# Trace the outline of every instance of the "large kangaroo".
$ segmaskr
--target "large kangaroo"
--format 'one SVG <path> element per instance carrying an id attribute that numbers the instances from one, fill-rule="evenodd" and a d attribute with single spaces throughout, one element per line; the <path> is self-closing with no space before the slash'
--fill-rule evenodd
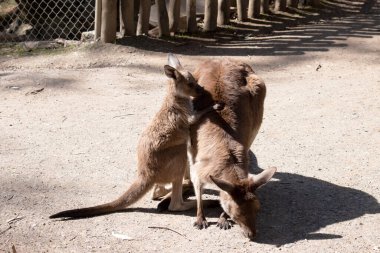
<path id="1" fill-rule="evenodd" d="M 179 211 L 186 210 L 194 206 L 195 202 L 184 202 L 182 196 L 182 180 L 188 165 L 187 154 L 187 145 L 189 137 L 189 125 L 200 119 L 202 115 L 214 109 L 222 109 L 220 104 L 212 105 L 203 110 L 196 112 L 193 111 L 191 97 L 196 97 L 200 95 L 204 92 L 203 88 L 197 84 L 190 72 L 184 70 L 177 58 L 169 53 L 168 64 L 164 66 L 165 73 L 169 78 L 167 93 L 161 108 L 145 131 L 142 134 L 137 147 L 137 177 L 130 187 L 124 194 L 114 201 L 104 204 L 92 207 L 69 210 L 60 212 L 49 217 L 52 218 L 58 218 L 65 217 L 76 218 L 89 217 L 119 211 L 124 209 L 138 200 L 152 188 L 154 184 L 163 184 L 172 183 L 172 192 L 169 210 L 174 211 Z"/>
<path id="2" fill-rule="evenodd" d="M 191 159 L 191 178 L 193 183 L 197 201 L 197 218 L 194 224 L 198 229 L 206 228 L 208 224 L 203 213 L 202 196 L 202 190 L 204 186 L 215 187 L 220 190 L 220 201 L 223 211 L 216 226 L 226 229 L 230 227 L 228 217 L 240 225 L 244 233 L 249 239 L 253 239 L 256 234 L 255 221 L 260 204 L 255 194 L 256 189 L 270 180 L 277 168 L 267 169 L 257 175 L 249 175 L 248 170 L 249 164 L 248 153 L 251 145 L 257 134 L 262 122 L 266 88 L 264 83 L 247 64 L 223 59 L 225 60 L 210 60 L 200 64 L 194 74 L 198 83 L 204 87 L 206 91 L 203 95 L 196 98 L 193 103 L 195 108 L 205 108 L 215 101 L 222 101 L 225 105 L 223 111 L 210 113 L 192 126 L 190 135 L 191 145 L 190 149 Z"/>

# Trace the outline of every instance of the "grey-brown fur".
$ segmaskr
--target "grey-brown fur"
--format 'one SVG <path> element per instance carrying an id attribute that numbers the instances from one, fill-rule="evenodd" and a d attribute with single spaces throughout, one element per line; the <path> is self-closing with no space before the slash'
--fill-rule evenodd
<path id="1" fill-rule="evenodd" d="M 197 219 L 194 225 L 199 229 L 208 227 L 203 211 L 202 200 L 202 188 L 207 185 L 216 186 L 220 191 L 220 201 L 224 211 L 217 225 L 222 228 L 229 228 L 227 217 L 229 216 L 241 226 L 245 235 L 252 240 L 256 233 L 255 225 L 256 215 L 259 208 L 259 202 L 254 193 L 256 188 L 268 182 L 275 172 L 277 168 L 270 168 L 255 176 L 248 173 L 248 153 L 262 123 L 266 90 L 265 84 L 254 72 L 250 66 L 244 63 L 225 59 L 223 60 L 210 60 L 202 63 L 194 73 L 194 77 L 206 90 L 205 94 L 195 99 L 194 104 L 195 108 L 203 108 L 209 106 L 214 101 L 221 101 L 226 105 L 223 111 L 210 113 L 191 127 L 191 150 L 192 157 L 191 176 L 197 200 Z"/>
<path id="2" fill-rule="evenodd" d="M 50 218 L 68 217 L 75 218 L 94 216 L 119 211 L 124 209 L 138 200 L 152 188 L 154 184 L 165 184 L 172 183 L 172 188 L 171 201 L 169 206 L 169 210 L 174 211 L 186 210 L 194 206 L 194 203 L 188 202 L 184 202 L 182 198 L 182 180 L 188 165 L 187 154 L 187 145 L 189 137 L 189 118 L 194 121 L 194 113 L 192 103 L 192 97 L 196 97 L 203 93 L 203 89 L 196 82 L 191 73 L 183 69 L 177 58 L 170 54 L 168 61 L 169 65 L 165 65 L 165 74 L 170 78 L 167 89 L 167 93 L 161 108 L 148 126 L 142 134 L 137 147 L 137 177 L 128 190 L 116 200 L 109 203 L 92 207 L 69 210 L 52 215 Z M 195 114 L 195 119 L 199 119 L 201 115 L 210 111 L 213 105 Z"/>

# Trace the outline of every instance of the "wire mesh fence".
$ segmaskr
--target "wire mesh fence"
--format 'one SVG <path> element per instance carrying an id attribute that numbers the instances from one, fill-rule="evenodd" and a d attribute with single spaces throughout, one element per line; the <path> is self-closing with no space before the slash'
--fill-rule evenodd
<path id="1" fill-rule="evenodd" d="M 9 42 L 43 40 L 51 40 L 59 38 L 71 40 L 77 40 L 81 39 L 82 33 L 94 30 L 95 10 L 95 0 L 0 0 L 0 42 Z"/>

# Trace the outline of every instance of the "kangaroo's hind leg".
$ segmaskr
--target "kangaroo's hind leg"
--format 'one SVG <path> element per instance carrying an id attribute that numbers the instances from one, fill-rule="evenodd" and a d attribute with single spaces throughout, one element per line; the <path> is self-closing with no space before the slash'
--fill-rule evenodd
<path id="1" fill-rule="evenodd" d="M 184 201 L 183 188 L 185 188 L 185 193 L 189 194 L 189 192 L 193 193 L 192 188 L 192 184 L 189 179 L 183 180 L 187 173 L 189 169 L 189 165 L 186 160 L 186 168 L 173 179 L 171 192 L 166 195 L 163 199 L 158 205 L 157 208 L 159 212 L 166 211 L 166 210 L 173 211 L 181 211 L 188 210 L 195 207 L 195 201 Z"/>
<path id="2" fill-rule="evenodd" d="M 165 198 L 171 191 L 172 190 L 171 187 L 165 186 L 166 185 L 155 184 L 152 193 L 152 200 L 160 200 Z"/>
<path id="3" fill-rule="evenodd" d="M 181 211 L 188 210 L 194 207 L 195 207 L 195 201 L 184 201 L 183 199 L 183 195 L 182 184 L 183 182 L 182 177 L 177 179 L 172 183 L 172 190 L 170 203 L 168 209 L 168 210 L 173 211 Z"/>

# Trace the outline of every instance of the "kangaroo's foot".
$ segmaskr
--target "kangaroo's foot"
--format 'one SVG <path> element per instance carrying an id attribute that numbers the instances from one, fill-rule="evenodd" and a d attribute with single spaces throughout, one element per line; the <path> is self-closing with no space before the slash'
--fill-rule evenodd
<path id="1" fill-rule="evenodd" d="M 160 185 L 155 184 L 155 185 L 152 192 L 152 200 L 160 200 L 164 199 L 165 200 L 162 202 L 166 202 L 165 198 L 169 198 L 170 199 L 169 193 L 171 193 L 173 187 Z M 194 190 L 192 182 L 189 180 L 184 180 L 182 185 L 183 189 L 182 191 L 183 193 L 183 199 L 186 199 L 191 196 L 194 196 Z M 167 210 L 167 206 L 166 209 L 164 210 Z M 162 203 L 158 204 L 161 205 L 161 204 Z"/>
<path id="2" fill-rule="evenodd" d="M 188 210 L 196 206 L 196 205 L 195 201 L 183 201 L 183 183 L 182 178 L 173 181 L 172 186 L 172 192 L 167 195 L 164 199 L 158 206 L 158 210 L 162 212 L 162 211 L 166 210 L 173 211 L 183 211 Z M 188 182 L 190 183 L 186 184 L 188 189 L 192 185 L 190 181 Z"/>
<path id="3" fill-rule="evenodd" d="M 199 216 L 201 217 L 197 217 L 197 219 L 194 223 L 193 225 L 195 225 L 193 226 L 200 230 L 202 229 L 206 229 L 209 225 L 205 217 L 203 216 Z"/>
<path id="4" fill-rule="evenodd" d="M 169 211 L 185 211 L 190 209 L 195 208 L 196 204 L 196 202 L 194 200 L 190 201 L 185 201 L 174 203 L 173 198 L 168 208 Z"/>
<path id="5" fill-rule="evenodd" d="M 193 201 L 183 201 L 183 203 L 182 205 L 174 206 L 170 208 L 169 206 L 171 202 L 171 196 L 168 197 L 163 199 L 162 199 L 158 205 L 157 206 L 157 210 L 158 212 L 173 211 L 183 211 L 191 209 L 195 207 L 196 205 L 197 204 Z M 184 192 L 183 195 L 183 199 L 185 199 L 194 194 L 194 191 L 189 189 L 189 191 Z M 216 203 L 219 204 L 219 202 Z"/>
<path id="6" fill-rule="evenodd" d="M 225 230 L 230 229 L 233 225 L 232 221 L 228 219 L 230 217 L 224 212 L 223 212 L 220 217 L 218 221 L 217 222 L 216 226 L 220 228 L 220 229 L 224 229 Z"/>

